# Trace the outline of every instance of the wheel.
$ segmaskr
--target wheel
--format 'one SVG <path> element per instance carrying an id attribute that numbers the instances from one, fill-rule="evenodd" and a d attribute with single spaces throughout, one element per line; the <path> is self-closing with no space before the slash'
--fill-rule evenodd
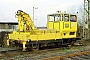
<path id="1" fill-rule="evenodd" d="M 77 41 L 74 40 L 70 42 L 70 45 L 75 45 L 73 44 Z"/>
<path id="2" fill-rule="evenodd" d="M 60 43 L 54 42 L 54 43 L 57 47 L 59 44 Z"/>
<path id="3" fill-rule="evenodd" d="M 32 51 L 36 51 L 39 50 L 39 44 L 32 44 L 31 49 Z"/>

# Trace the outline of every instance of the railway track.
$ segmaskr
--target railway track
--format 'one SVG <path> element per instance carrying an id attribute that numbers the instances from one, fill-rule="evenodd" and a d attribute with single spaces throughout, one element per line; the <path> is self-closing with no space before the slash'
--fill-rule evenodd
<path id="1" fill-rule="evenodd" d="M 90 59 L 90 50 L 88 51 L 83 51 L 71 54 L 68 54 L 60 56 L 56 56 L 54 57 L 41 59 L 42 60 L 59 60 L 62 59 L 60 60 L 65 59 L 77 59 L 82 58 L 80 57 Z M 80 56 L 77 58 L 75 57 Z M 82 57 L 82 56 L 83 56 L 84 57 Z M 86 56 L 87 57 L 85 57 L 85 56 Z"/>
<path id="2" fill-rule="evenodd" d="M 11 52 L 11 53 L 6 53 L 2 55 L 2 56 L 0 55 L 0 59 L 2 59 L 2 58 L 8 58 L 7 60 L 10 60 L 11 59 L 11 60 L 15 60 L 13 58 L 9 58 L 9 57 L 19 56 L 21 55 L 24 56 L 20 58 L 22 60 L 21 58 L 27 59 L 28 60 L 31 59 L 31 60 L 68 60 L 69 59 L 69 60 L 85 60 L 88 59 L 89 60 L 90 59 L 90 50 L 87 51 L 80 51 L 81 52 L 67 53 L 63 55 L 63 54 L 61 56 L 53 56 L 53 57 L 49 57 L 49 58 L 42 58 L 42 55 L 43 53 L 46 54 L 51 51 L 53 52 L 55 49 L 58 50 L 58 48 L 56 48 L 52 50 L 52 49 L 48 49 L 48 50 L 40 50 L 40 51 L 20 52 L 19 51 L 17 52 L 16 51 L 14 52 L 13 53 Z M 38 55 L 41 55 L 41 56 L 37 57 Z M 35 57 L 32 59 L 32 57 Z M 27 57 L 29 58 L 27 59 Z M 42 54 L 41 54 L 42 53 Z M 19 59 L 19 58 L 18 59 Z"/>
<path id="3" fill-rule="evenodd" d="M 61 47 L 61 48 L 58 48 L 58 47 L 52 47 L 52 48 L 48 48 L 46 47 L 46 49 L 45 48 L 37 51 L 23 52 L 22 51 L 10 51 L 2 54 L 0 54 L 0 59 L 3 59 L 4 58 L 8 60 L 11 59 L 11 60 L 14 60 L 14 59 L 21 59 L 22 60 L 22 59 L 25 60 L 26 58 L 28 58 L 28 60 L 31 59 L 31 60 L 38 60 L 38 59 L 41 59 L 42 60 L 42 58 L 44 58 L 47 59 L 47 57 L 51 57 L 50 54 L 55 56 L 55 54 L 63 54 L 61 53 L 63 50 L 67 49 L 66 47 L 65 48 Z M 17 58 L 14 58 L 16 56 Z M 47 54 L 49 54 L 47 55 Z M 75 46 L 76 47 L 76 46 Z M 72 48 L 72 47 L 71 47 Z M 69 50 L 69 49 L 68 50 Z M 22 57 L 23 56 L 23 57 Z M 20 58 L 19 58 L 20 57 Z M 14 59 L 13 58 L 14 58 Z"/>
<path id="4" fill-rule="evenodd" d="M 22 55 L 32 54 L 36 54 L 40 53 L 45 52 L 45 53 L 49 51 L 52 51 L 54 49 L 46 49 L 44 50 L 32 51 L 24 52 L 21 50 L 16 50 L 12 51 L 14 50 L 8 51 L 4 50 L 0 51 L 0 59 L 3 59 L 4 57 L 9 58 L 7 57 L 12 57 Z M 56 49 L 60 49 L 58 48 L 53 48 Z"/>
<path id="5" fill-rule="evenodd" d="M 0 55 L 0 59 L 3 59 L 4 57 L 9 58 L 7 57 L 12 57 L 21 55 L 25 55 L 31 54 L 32 56 L 37 56 L 38 54 L 50 52 L 49 51 L 59 50 L 61 48 L 54 48 L 50 49 L 48 48 L 46 49 L 42 50 L 44 49 L 36 51 L 32 51 L 24 52 L 20 50 L 12 51 L 2 52 Z M 27 56 L 29 57 L 31 55 Z M 36 55 L 35 55 L 35 54 L 36 54 Z"/>

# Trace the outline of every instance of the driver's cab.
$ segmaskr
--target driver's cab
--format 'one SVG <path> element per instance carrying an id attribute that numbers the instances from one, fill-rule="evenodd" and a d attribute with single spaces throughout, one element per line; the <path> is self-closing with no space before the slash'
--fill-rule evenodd
<path id="1" fill-rule="evenodd" d="M 47 26 L 48 29 L 55 29 L 59 31 L 61 32 L 59 33 L 63 33 L 64 37 L 66 35 L 76 35 L 77 27 L 77 15 L 75 14 L 68 14 L 64 12 L 58 12 L 60 13 L 50 14 L 48 15 Z"/>

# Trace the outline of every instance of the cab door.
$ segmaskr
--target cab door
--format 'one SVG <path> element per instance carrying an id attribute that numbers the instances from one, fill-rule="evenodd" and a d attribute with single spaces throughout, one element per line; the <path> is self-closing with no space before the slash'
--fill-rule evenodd
<path id="1" fill-rule="evenodd" d="M 64 14 L 63 21 L 63 29 L 65 30 L 69 30 L 70 28 L 70 23 L 69 18 L 69 14 Z"/>
<path id="2" fill-rule="evenodd" d="M 76 31 L 77 29 L 77 16 L 75 15 L 70 15 L 70 16 L 71 28 L 69 29 Z"/>

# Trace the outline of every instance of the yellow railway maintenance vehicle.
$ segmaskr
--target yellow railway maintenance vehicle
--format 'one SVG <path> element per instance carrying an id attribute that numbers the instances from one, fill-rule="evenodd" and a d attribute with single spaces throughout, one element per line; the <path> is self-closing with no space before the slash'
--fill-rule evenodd
<path id="1" fill-rule="evenodd" d="M 77 39 L 76 35 L 77 31 L 77 14 L 69 14 L 65 12 L 61 12 L 59 11 L 56 13 L 52 14 L 48 14 L 47 19 L 47 29 L 41 30 L 43 29 L 37 29 L 37 28 L 34 24 L 29 15 L 29 14 L 26 13 L 20 10 L 18 10 L 16 14 L 18 18 L 18 31 L 13 31 L 12 33 L 8 34 L 8 38 L 9 37 L 7 41 L 7 45 L 9 46 L 13 45 L 11 46 L 19 46 L 19 47 L 21 46 L 24 52 L 25 51 L 28 49 L 32 49 L 32 50 L 36 49 L 40 49 L 38 48 L 52 43 L 54 43 L 55 45 L 62 44 L 60 45 L 65 44 L 70 44 L 74 43 Z"/>

